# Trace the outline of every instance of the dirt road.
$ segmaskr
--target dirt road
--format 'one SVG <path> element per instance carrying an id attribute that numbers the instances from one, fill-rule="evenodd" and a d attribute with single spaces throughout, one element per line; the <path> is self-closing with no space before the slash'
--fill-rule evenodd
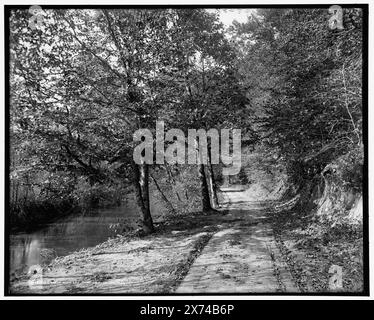
<path id="1" fill-rule="evenodd" d="M 55 293 L 85 294 L 100 293 L 176 293 L 180 294 L 197 293 L 256 293 L 299 292 L 276 246 L 267 214 L 271 202 L 261 202 L 251 201 L 250 194 L 239 186 L 222 190 L 221 197 L 222 208 L 218 212 L 207 215 L 200 213 L 178 219 L 174 219 L 155 234 L 141 238 L 118 237 L 93 248 L 89 248 L 57 259 L 48 266 L 37 267 L 26 275 L 12 280 L 10 288 L 12 293 L 18 294 L 27 293 L 41 294 Z"/>
<path id="2" fill-rule="evenodd" d="M 227 189 L 223 192 L 224 200 L 224 207 L 229 210 L 228 217 L 233 216 L 232 220 L 217 226 L 220 230 L 214 234 L 201 253 L 194 262 L 185 278 L 177 289 L 176 293 L 196 293 L 200 292 L 209 293 L 229 293 L 299 292 L 295 285 L 285 263 L 281 261 L 281 255 L 276 246 L 270 225 L 267 220 L 265 203 L 248 201 L 248 193 L 239 187 Z"/>

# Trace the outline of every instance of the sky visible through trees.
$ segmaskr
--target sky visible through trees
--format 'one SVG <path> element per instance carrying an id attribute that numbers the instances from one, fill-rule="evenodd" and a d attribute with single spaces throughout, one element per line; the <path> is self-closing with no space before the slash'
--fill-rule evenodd
<path id="1" fill-rule="evenodd" d="M 366 8 L 352 6 L 342 7 L 247 8 L 223 9 L 180 7 L 109 8 L 35 7 L 9 7 L 9 114 L 10 118 L 9 219 L 12 232 L 37 228 L 42 224 L 56 221 L 63 216 L 78 216 L 94 209 L 120 207 L 125 203 L 133 203 L 131 211 L 137 218 L 137 226 L 130 225 L 130 216 L 125 211 L 119 222 L 109 226 L 137 236 L 157 236 L 172 224 L 178 232 L 207 227 L 207 233 L 197 243 L 188 259 L 190 265 L 205 246 L 219 246 L 220 242 L 211 241 L 227 214 L 243 228 L 250 224 L 250 214 L 258 219 L 264 207 L 281 253 L 287 252 L 283 239 L 296 242 L 293 248 L 319 248 L 318 262 L 313 261 L 312 273 L 320 274 L 321 288 L 327 284 L 328 266 L 342 264 L 350 278 L 343 283 L 350 290 L 360 290 L 362 283 L 362 205 L 364 173 L 365 128 L 363 91 L 365 83 L 364 39 Z M 298 274 L 296 261 L 291 268 L 299 290 L 307 292 L 308 281 Z M 352 256 L 354 262 L 337 258 L 336 247 L 347 256 Z M 182 265 L 175 279 L 183 279 L 189 267 Z M 175 289 L 179 280 L 169 286 Z M 255 232 L 263 232 L 261 225 Z M 246 218 L 239 216 L 246 211 Z"/>
<path id="2" fill-rule="evenodd" d="M 142 165 L 134 167 L 131 163 L 132 135 L 139 128 L 153 128 L 156 120 L 164 120 L 166 129 L 209 129 L 240 128 L 244 139 L 251 144 L 263 144 L 268 151 L 267 159 L 278 159 L 278 165 L 285 166 L 294 182 L 321 172 L 332 159 L 350 150 L 361 150 L 361 41 L 362 13 L 360 9 L 345 9 L 345 30 L 330 29 L 328 23 L 331 14 L 326 9 L 278 9 L 214 10 L 195 9 L 135 10 L 45 10 L 38 13 L 41 19 L 34 28 L 29 28 L 30 14 L 27 10 L 12 10 L 10 17 L 11 108 L 12 182 L 21 179 L 23 185 L 29 185 L 38 175 L 39 196 L 47 193 L 62 200 L 74 194 L 75 187 L 87 179 L 87 189 L 99 184 L 113 187 L 131 180 L 131 171 L 148 180 L 147 170 Z M 142 200 L 142 189 L 138 187 L 139 201 L 145 215 L 149 217 L 148 200 Z M 19 211 L 19 198 L 17 194 L 15 204 Z"/>

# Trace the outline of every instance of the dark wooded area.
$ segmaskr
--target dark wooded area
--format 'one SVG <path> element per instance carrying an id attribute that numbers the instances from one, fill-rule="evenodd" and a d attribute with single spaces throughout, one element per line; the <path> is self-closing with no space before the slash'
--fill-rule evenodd
<path id="1" fill-rule="evenodd" d="M 139 209 L 140 229 L 136 235 L 150 234 L 162 229 L 153 217 L 164 211 L 168 219 L 189 219 L 190 214 L 200 212 L 202 216 L 220 214 L 224 201 L 221 194 L 226 186 L 239 184 L 250 190 L 251 200 L 264 200 L 268 194 L 269 201 L 291 201 L 283 213 L 274 217 L 274 230 L 278 241 L 293 221 L 314 239 L 327 244 L 335 235 L 362 247 L 362 198 L 364 158 L 362 104 L 363 8 L 343 8 L 343 29 L 329 26 L 331 15 L 327 8 L 255 9 L 244 24 L 235 21 L 228 27 L 220 21 L 219 10 L 175 8 L 163 9 L 105 9 L 44 9 L 41 23 L 31 29 L 29 10 L 13 9 L 10 15 L 10 220 L 12 229 L 24 229 L 62 216 L 95 208 L 119 205 L 127 195 L 133 194 Z M 222 175 L 223 163 L 212 164 L 212 141 L 208 142 L 208 163 L 193 165 L 135 163 L 133 159 L 134 142 L 133 135 L 137 129 L 148 128 L 155 135 L 155 121 L 164 121 L 166 130 L 177 127 L 187 136 L 187 129 L 241 129 L 242 145 L 242 165 L 239 174 L 228 177 Z M 362 252 L 357 253 L 359 261 L 350 270 L 362 268 Z M 362 271 L 352 277 L 362 278 Z"/>

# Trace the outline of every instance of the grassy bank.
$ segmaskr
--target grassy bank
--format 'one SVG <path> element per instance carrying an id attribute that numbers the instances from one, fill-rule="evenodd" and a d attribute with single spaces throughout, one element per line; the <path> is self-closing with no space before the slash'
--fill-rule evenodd
<path id="1" fill-rule="evenodd" d="M 340 291 L 349 292 L 362 292 L 363 288 L 363 242 L 362 231 L 359 227 L 349 226 L 332 227 L 316 222 L 310 214 L 301 214 L 300 211 L 290 210 L 285 210 L 281 212 L 273 213 L 273 229 L 277 244 L 289 266 L 295 279 L 304 292 L 331 292 L 330 282 L 333 274 L 333 266 L 337 266 L 342 268 L 342 276 L 343 286 Z"/>
<path id="2" fill-rule="evenodd" d="M 128 232 L 106 241 L 94 247 L 81 250 L 64 257 L 58 257 L 48 265 L 36 266 L 27 274 L 19 275 L 12 277 L 10 286 L 12 294 L 25 293 L 67 293 L 71 294 L 84 293 L 115 293 L 123 292 L 150 293 L 160 293 L 173 292 L 186 275 L 190 267 L 208 242 L 213 232 L 217 230 L 217 222 L 226 218 L 226 211 L 220 213 L 214 212 L 207 214 L 200 212 L 191 213 L 188 219 L 184 216 L 175 217 L 156 224 L 156 233 L 145 236 L 135 231 Z"/>
<path id="3" fill-rule="evenodd" d="M 340 158 L 328 165 L 321 175 L 304 181 L 296 196 L 275 208 L 270 215 L 272 219 L 274 232 L 277 244 L 289 266 L 300 288 L 305 292 L 329 292 L 333 291 L 356 292 L 363 292 L 363 220 L 362 191 L 357 187 L 362 185 L 361 180 L 362 174 L 359 168 L 353 167 L 347 167 L 344 163 L 349 155 Z M 333 276 L 339 268 L 342 272 L 342 287 L 333 282 Z M 351 183 L 346 183 L 348 176 Z"/>
<path id="4" fill-rule="evenodd" d="M 106 192 L 100 193 L 101 188 L 97 188 L 95 191 L 87 190 L 84 194 L 79 197 L 75 197 L 71 195 L 64 196 L 58 196 L 52 195 L 48 197 L 37 197 L 15 203 L 11 203 L 9 213 L 11 232 L 24 231 L 28 231 L 36 229 L 41 225 L 61 218 L 73 214 L 75 214 L 95 208 L 100 208 L 117 206 L 121 204 L 121 200 L 126 194 L 118 192 L 112 193 Z"/>
<path id="5" fill-rule="evenodd" d="M 10 211 L 10 223 L 12 232 L 24 231 L 28 231 L 36 229 L 42 224 L 47 223 L 68 215 L 80 212 L 83 209 L 72 199 L 60 199 L 55 201 L 51 200 L 38 200 L 11 206 Z"/>

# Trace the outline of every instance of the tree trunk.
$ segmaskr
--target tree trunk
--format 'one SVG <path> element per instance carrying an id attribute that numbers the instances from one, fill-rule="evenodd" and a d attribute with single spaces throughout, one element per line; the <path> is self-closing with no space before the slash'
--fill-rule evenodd
<path id="1" fill-rule="evenodd" d="M 207 180 L 205 172 L 205 165 L 203 164 L 199 164 L 198 167 L 200 181 L 201 193 L 202 199 L 202 203 L 203 211 L 206 212 L 211 210 L 212 208 L 210 204 L 209 190 L 208 189 Z"/>
<path id="2" fill-rule="evenodd" d="M 93 175 L 91 173 L 88 178 L 91 189 L 90 188 L 90 193 L 88 202 L 85 206 L 87 205 L 88 208 L 93 208 L 97 207 L 99 203 L 99 199 L 92 193 L 92 187 L 93 187 L 95 183 L 95 179 Z"/>
<path id="3" fill-rule="evenodd" d="M 210 202 L 209 190 L 208 188 L 206 175 L 205 170 L 205 165 L 203 164 L 201 152 L 200 154 L 199 149 L 199 145 L 197 140 L 195 138 L 194 144 L 196 152 L 198 152 L 198 172 L 200 181 L 200 185 L 202 202 L 202 211 L 205 212 L 212 210 L 212 208 Z"/>
<path id="4" fill-rule="evenodd" d="M 134 164 L 134 180 L 135 190 L 137 202 L 141 210 L 143 217 L 142 226 L 143 230 L 146 234 L 154 232 L 154 227 L 152 218 L 150 210 L 149 193 L 149 168 L 147 164 L 142 164 L 140 165 Z"/>
<path id="5" fill-rule="evenodd" d="M 17 205 L 18 200 L 19 188 L 19 183 L 17 182 L 16 184 L 15 197 L 14 203 Z"/>
<path id="6" fill-rule="evenodd" d="M 160 187 L 157 181 L 151 173 L 150 175 L 156 187 L 161 195 L 161 196 L 169 210 L 170 211 L 174 214 L 176 214 L 176 211 L 170 201 L 169 201 Z"/>
<path id="7" fill-rule="evenodd" d="M 178 201 L 182 202 L 181 198 L 176 188 L 176 182 L 174 177 L 169 166 L 166 164 L 165 166 L 168 174 L 169 180 L 172 186 L 172 190 L 173 189 L 175 194 L 176 194 Z"/>
<path id="8" fill-rule="evenodd" d="M 217 208 L 219 205 L 218 206 L 218 201 L 216 185 L 213 168 L 211 161 L 211 149 L 209 145 L 208 148 L 208 154 L 207 152 L 208 158 L 207 157 L 208 162 L 207 169 L 208 174 L 207 176 L 209 181 L 209 185 L 211 192 L 212 206 L 213 208 Z"/>

